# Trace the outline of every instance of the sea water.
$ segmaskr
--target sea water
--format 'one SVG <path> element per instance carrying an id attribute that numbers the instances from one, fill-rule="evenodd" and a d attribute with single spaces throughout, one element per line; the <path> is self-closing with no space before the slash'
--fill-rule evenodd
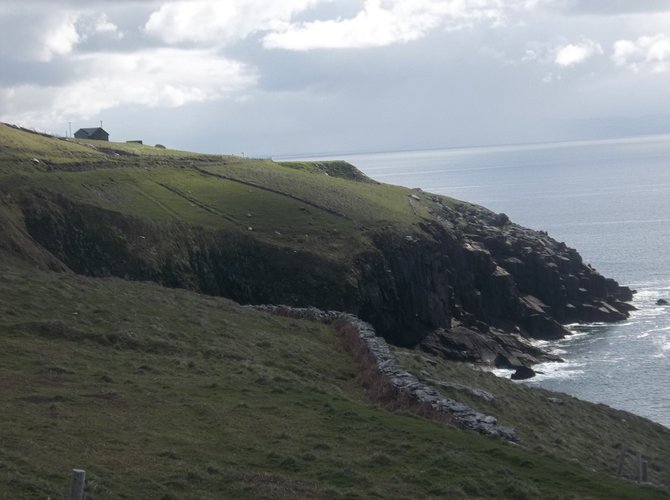
<path id="1" fill-rule="evenodd" d="M 670 306 L 656 306 L 657 299 L 670 299 L 670 135 L 615 140 L 343 155 L 336 156 L 355 165 L 372 178 L 382 182 L 417 188 L 483 205 L 496 212 L 504 212 L 516 223 L 540 230 L 578 250 L 584 259 L 603 274 L 637 290 L 633 303 L 637 309 L 628 320 L 615 324 L 570 325 L 573 335 L 559 341 L 541 343 L 543 347 L 560 355 L 566 362 L 542 364 L 535 367 L 541 374 L 525 383 L 564 392 L 586 400 L 602 403 L 644 416 L 670 427 Z"/>

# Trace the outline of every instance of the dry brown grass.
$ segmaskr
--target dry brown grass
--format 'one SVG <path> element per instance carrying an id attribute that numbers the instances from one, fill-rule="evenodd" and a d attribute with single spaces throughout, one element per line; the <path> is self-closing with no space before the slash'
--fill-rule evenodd
<path id="1" fill-rule="evenodd" d="M 349 322 L 344 320 L 337 320 L 332 325 L 341 336 L 345 349 L 353 358 L 359 370 L 357 377 L 358 382 L 364 387 L 369 398 L 376 403 L 389 410 L 414 414 L 425 418 L 452 426 L 457 426 L 455 420 L 447 413 L 435 409 L 430 404 L 418 401 L 414 396 L 393 386 L 391 381 L 381 372 L 377 366 L 375 358 L 359 335 L 357 328 Z"/>

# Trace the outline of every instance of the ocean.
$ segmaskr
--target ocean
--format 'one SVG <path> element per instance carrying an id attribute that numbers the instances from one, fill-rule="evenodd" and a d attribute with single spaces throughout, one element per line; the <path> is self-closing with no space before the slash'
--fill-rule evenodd
<path id="1" fill-rule="evenodd" d="M 537 365 L 535 369 L 542 373 L 525 383 L 567 393 L 576 397 L 633 412 L 670 427 L 670 306 L 656 306 L 657 299 L 670 299 L 670 135 L 612 140 L 341 155 L 321 156 L 317 159 L 344 159 L 378 181 L 412 187 L 480 204 L 496 212 L 504 212 L 516 223 L 540 230 L 578 250 L 584 259 L 603 274 L 637 290 L 633 303 L 638 308 L 627 321 L 615 324 L 569 325 L 573 335 L 559 341 L 541 343 L 543 347 L 560 355 L 566 362 Z M 509 372 L 495 371 L 502 377 Z"/>

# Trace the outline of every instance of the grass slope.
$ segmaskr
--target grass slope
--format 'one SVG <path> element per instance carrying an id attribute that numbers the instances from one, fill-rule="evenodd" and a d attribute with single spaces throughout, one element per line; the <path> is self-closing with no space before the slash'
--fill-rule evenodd
<path id="1" fill-rule="evenodd" d="M 76 466 L 87 470 L 89 498 L 470 498 L 663 498 L 664 494 L 593 473 L 573 463 L 401 413 L 387 411 L 370 403 L 356 378 L 357 369 L 346 354 L 336 333 L 321 324 L 272 317 L 244 309 L 227 300 L 116 279 L 89 279 L 66 273 L 39 272 L 3 257 L 0 272 L 0 396 L 4 425 L 0 427 L 0 496 L 13 499 L 59 497 L 67 491 L 68 471 Z"/>
<path id="2" fill-rule="evenodd" d="M 409 197 L 414 191 L 403 187 L 372 183 L 342 162 L 319 164 L 293 163 L 281 164 L 270 161 L 213 155 L 199 155 L 140 145 L 58 140 L 24 132 L 0 123 L 0 193 L 45 190 L 62 194 L 78 202 L 146 219 L 161 221 L 181 221 L 213 229 L 232 229 L 250 233 L 256 238 L 286 246 L 314 249 L 345 259 L 357 250 L 367 247 L 376 231 L 393 225 L 411 236 L 428 216 L 428 210 L 435 207 L 435 200 L 452 205 L 456 200 L 432 195 L 419 200 Z M 323 244 L 327 239 L 328 244 L 324 251 Z"/>
<path id="3" fill-rule="evenodd" d="M 632 479 L 637 478 L 636 451 L 640 452 L 649 465 L 649 480 L 659 484 L 670 485 L 670 429 L 641 417 L 600 404 L 592 404 L 567 395 L 527 386 L 522 383 L 515 383 L 461 363 L 444 363 L 438 358 L 414 351 L 395 349 L 400 361 L 408 369 L 447 396 L 459 400 L 484 413 L 496 415 L 502 424 L 515 427 L 524 446 L 539 453 L 575 461 L 591 469 L 610 474 L 615 473 L 623 444 L 627 444 L 629 452 L 626 458 L 623 476 Z M 481 397 L 459 386 L 480 389 L 492 395 L 494 399 L 490 400 Z"/>

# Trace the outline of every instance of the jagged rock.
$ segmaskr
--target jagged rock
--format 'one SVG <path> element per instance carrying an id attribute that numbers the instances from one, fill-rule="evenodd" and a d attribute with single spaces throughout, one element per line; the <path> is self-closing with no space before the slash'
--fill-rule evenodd
<path id="1" fill-rule="evenodd" d="M 502 368 L 508 368 L 512 369 L 549 361 L 562 361 L 559 357 L 549 354 L 534 346 L 518 335 L 507 333 L 494 329 L 484 332 L 460 325 L 456 325 L 450 329 L 440 329 L 427 337 L 420 343 L 420 348 L 426 352 L 443 357 L 450 360 L 481 363 Z"/>
<path id="2" fill-rule="evenodd" d="M 595 301 L 594 303 L 581 305 L 580 316 L 582 321 L 587 322 L 614 322 L 623 320 L 627 318 L 627 314 L 620 311 L 611 305 L 603 301 Z"/>
<path id="3" fill-rule="evenodd" d="M 493 221 L 493 225 L 498 226 L 503 226 L 511 222 L 508 216 L 504 213 L 500 213 L 495 216 L 495 217 Z"/>
<path id="4" fill-rule="evenodd" d="M 511 375 L 511 379 L 516 380 L 523 380 L 531 378 L 535 376 L 536 372 L 532 368 L 526 367 L 520 367 Z"/>
<path id="5" fill-rule="evenodd" d="M 656 305 L 662 305 L 664 306 L 669 304 L 667 300 L 662 298 L 657 300 Z"/>
<path id="6" fill-rule="evenodd" d="M 636 310 L 636 307 L 629 303 L 625 302 L 616 301 L 611 304 L 611 305 L 617 309 L 620 312 L 628 316 L 629 313 Z"/>
<path id="7" fill-rule="evenodd" d="M 566 403 L 562 399 L 554 397 L 547 397 L 546 400 L 551 403 L 557 405 L 563 405 Z"/>

